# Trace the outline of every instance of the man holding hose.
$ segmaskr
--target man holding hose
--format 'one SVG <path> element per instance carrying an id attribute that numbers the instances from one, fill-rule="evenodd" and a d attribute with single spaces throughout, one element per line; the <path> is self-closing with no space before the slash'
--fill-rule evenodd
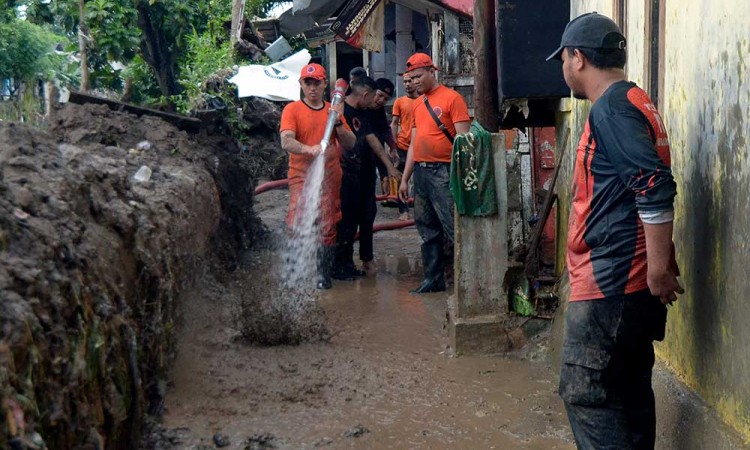
<path id="1" fill-rule="evenodd" d="M 314 158 L 322 152 L 321 145 L 330 109 L 337 112 L 339 117 L 329 145 L 324 154 L 325 162 L 325 172 L 322 184 L 320 207 L 320 222 L 322 245 L 318 253 L 317 265 L 318 271 L 317 288 L 322 289 L 331 289 L 331 274 L 336 238 L 336 226 L 341 218 L 340 199 L 342 172 L 340 161 L 342 153 L 351 151 L 357 139 L 345 122 L 343 114 L 344 107 L 343 103 L 333 106 L 324 99 L 327 77 L 325 70 L 321 65 L 313 63 L 305 66 L 301 71 L 300 82 L 303 98 L 286 106 L 282 112 L 280 128 L 282 148 L 289 153 L 289 169 L 288 174 L 290 199 L 286 225 L 292 230 L 295 215 L 308 171 Z"/>

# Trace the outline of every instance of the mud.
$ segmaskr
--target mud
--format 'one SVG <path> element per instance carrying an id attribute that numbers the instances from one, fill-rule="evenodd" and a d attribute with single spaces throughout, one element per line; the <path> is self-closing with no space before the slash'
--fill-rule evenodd
<path id="1" fill-rule="evenodd" d="M 526 353 L 500 358 L 450 357 L 445 326 L 446 293 L 416 297 L 408 293 L 420 280 L 419 240 L 414 228 L 376 234 L 377 272 L 357 282 L 335 282 L 333 290 L 322 293 L 320 303 L 326 312 L 332 336 L 330 341 L 289 346 L 263 347 L 247 345 L 230 325 L 233 302 L 247 286 L 275 269 L 273 252 L 257 253 L 240 269 L 218 284 L 209 273 L 203 281 L 209 290 L 196 289 L 184 304 L 185 325 L 165 404 L 162 432 L 184 431 L 168 448 L 195 449 L 210 445 L 216 432 L 229 437 L 229 449 L 262 448 L 300 449 L 305 448 L 427 448 L 574 449 L 562 406 L 556 394 L 552 370 L 543 359 L 545 339 L 535 342 Z M 257 198 L 257 210 L 270 230 L 280 230 L 286 203 L 286 191 L 271 191 Z M 393 220 L 398 212 L 385 208 L 378 220 Z"/>
<path id="2" fill-rule="evenodd" d="M 0 421 L 0 448 L 7 448 L 10 437 L 29 440 L 39 435 L 51 449 L 88 448 L 136 448 L 143 415 L 161 413 L 167 369 L 174 358 L 177 300 L 207 264 L 206 254 L 222 268 L 236 266 L 244 250 L 250 247 L 263 228 L 252 212 L 252 174 L 239 149 L 225 137 L 191 136 L 159 120 L 110 111 L 106 106 L 66 106 L 56 111 L 46 133 L 19 124 L 0 122 L 0 347 L 0 404 L 4 420 Z M 149 181 L 136 182 L 133 175 L 144 165 L 152 171 Z"/>

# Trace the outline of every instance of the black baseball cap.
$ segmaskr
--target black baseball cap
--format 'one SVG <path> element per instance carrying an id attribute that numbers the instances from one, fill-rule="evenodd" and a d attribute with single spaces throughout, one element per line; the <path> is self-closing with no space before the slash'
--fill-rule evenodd
<path id="1" fill-rule="evenodd" d="M 575 47 L 595 49 L 624 49 L 626 45 L 626 41 L 618 25 L 610 18 L 595 12 L 591 12 L 582 15 L 574 19 L 567 24 L 562 37 L 560 46 L 546 60 L 548 61 L 552 59 L 561 59 L 561 54 L 564 48 L 569 47 Z"/>

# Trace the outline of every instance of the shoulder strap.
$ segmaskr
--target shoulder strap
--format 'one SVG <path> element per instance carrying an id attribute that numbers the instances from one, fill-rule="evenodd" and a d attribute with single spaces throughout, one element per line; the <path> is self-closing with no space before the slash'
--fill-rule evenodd
<path id="1" fill-rule="evenodd" d="M 452 145 L 454 141 L 454 137 L 437 116 L 434 111 L 428 100 L 427 96 L 423 94 L 423 101 L 430 115 L 435 122 L 438 127 L 444 134 Z"/>

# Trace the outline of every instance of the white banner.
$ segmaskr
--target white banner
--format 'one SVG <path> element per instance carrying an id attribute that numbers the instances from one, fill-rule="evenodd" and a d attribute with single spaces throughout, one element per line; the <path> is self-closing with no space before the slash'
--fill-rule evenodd
<path id="1" fill-rule="evenodd" d="M 260 65 L 252 65 L 240 67 L 237 74 L 227 81 L 237 86 L 239 98 L 253 96 L 264 98 L 273 101 L 295 101 L 300 99 L 300 90 L 299 79 L 302 68 L 309 63 L 311 56 L 308 50 L 304 49 L 283 60 L 268 66 Z"/>

